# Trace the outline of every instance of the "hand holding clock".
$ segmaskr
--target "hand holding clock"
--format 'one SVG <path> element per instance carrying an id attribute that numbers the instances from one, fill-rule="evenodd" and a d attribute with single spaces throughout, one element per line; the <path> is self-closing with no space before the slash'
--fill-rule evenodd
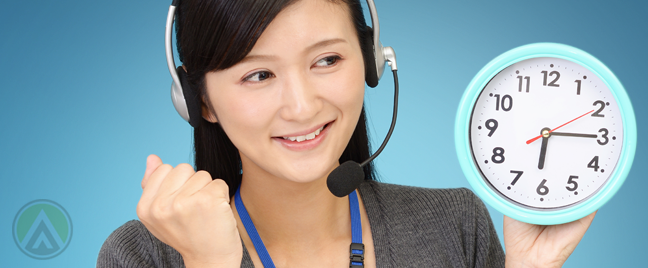
<path id="1" fill-rule="evenodd" d="M 574 250 L 591 224 L 596 212 L 585 217 L 575 221 L 558 225 L 537 225 L 526 223 L 504 216 L 504 240 L 506 251 L 506 267 L 561 267 Z"/>

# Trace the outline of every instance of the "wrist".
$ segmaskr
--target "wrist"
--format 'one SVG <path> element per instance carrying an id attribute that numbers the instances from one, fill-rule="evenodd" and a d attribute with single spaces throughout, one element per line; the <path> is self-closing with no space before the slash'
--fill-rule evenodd
<path id="1" fill-rule="evenodd" d="M 530 260 L 514 258 L 507 256 L 506 255 L 505 262 L 505 267 L 508 268 L 559 268 L 563 266 L 561 265 L 543 264 L 539 264 L 538 262 L 530 261 Z"/>
<path id="2" fill-rule="evenodd" d="M 535 268 L 535 266 L 528 263 L 523 260 L 518 260 L 511 258 L 507 257 L 505 260 L 505 268 Z"/>

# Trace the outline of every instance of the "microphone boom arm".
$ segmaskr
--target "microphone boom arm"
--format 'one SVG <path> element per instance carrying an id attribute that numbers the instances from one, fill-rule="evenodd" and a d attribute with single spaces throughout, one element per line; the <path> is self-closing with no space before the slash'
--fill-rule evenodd
<path id="1" fill-rule="evenodd" d="M 361 163 L 360 166 L 363 167 L 376 158 L 382 151 L 385 147 L 389 140 L 392 134 L 395 127 L 397 117 L 398 105 L 399 85 L 398 81 L 397 70 L 392 70 L 394 78 L 394 97 L 393 114 L 390 127 L 388 132 L 384 140 L 381 145 L 376 151 L 375 153 L 371 155 L 368 159 Z"/>

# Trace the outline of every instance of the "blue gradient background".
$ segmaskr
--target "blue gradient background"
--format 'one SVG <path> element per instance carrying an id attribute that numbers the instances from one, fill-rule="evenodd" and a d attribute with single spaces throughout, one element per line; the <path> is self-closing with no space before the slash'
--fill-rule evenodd
<path id="1" fill-rule="evenodd" d="M 164 56 L 163 35 L 168 1 L 25 1 L 3 2 L 0 46 L 2 53 L 1 76 L 4 84 L 0 101 L 0 177 L 2 184 L 0 196 L 0 257 L 4 267 L 92 267 L 103 242 L 112 231 L 128 220 L 137 218 L 135 208 L 141 193 L 140 182 L 147 154 L 156 153 L 167 163 L 192 162 L 192 138 L 190 126 L 176 114 L 169 97 L 170 78 Z M 395 47 L 398 55 L 401 92 L 399 122 L 389 145 L 376 162 L 383 181 L 400 184 L 440 188 L 469 186 L 462 173 L 455 155 L 453 139 L 454 116 L 462 93 L 473 76 L 491 59 L 512 48 L 533 42 L 554 42 L 568 44 L 589 52 L 607 65 L 623 83 L 633 103 L 638 129 L 638 145 L 633 168 L 624 185 L 614 198 L 600 209 L 592 225 L 564 267 L 646 267 L 646 204 L 648 146 L 642 138 L 647 131 L 647 109 L 648 15 L 648 4 L 644 1 L 446 1 L 378 1 L 383 44 Z M 62 205 L 72 217 L 75 231 L 70 245 L 61 255 L 49 260 L 35 260 L 22 253 L 13 242 L 11 228 L 14 217 L 22 206 L 35 199 L 50 199 Z M 378 145 L 387 131 L 391 115 L 392 79 L 388 72 L 378 88 L 367 91 L 366 98 L 374 144 Z M 502 233 L 502 214 L 491 209 L 491 215 L 501 239 Z"/>

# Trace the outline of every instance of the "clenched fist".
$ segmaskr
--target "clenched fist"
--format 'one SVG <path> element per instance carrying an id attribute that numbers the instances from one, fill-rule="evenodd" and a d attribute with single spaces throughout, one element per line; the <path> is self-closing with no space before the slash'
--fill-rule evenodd
<path id="1" fill-rule="evenodd" d="M 147 165 L 142 184 L 143 192 L 137 207 L 137 214 L 140 220 L 155 237 L 177 250 L 182 256 L 187 267 L 240 267 L 242 256 L 242 246 L 236 222 L 230 204 L 229 189 L 226 183 L 220 179 L 213 180 L 209 173 L 202 171 L 195 172 L 192 166 L 184 163 L 174 167 L 163 163 L 157 155 L 150 155 L 147 159 Z"/>

